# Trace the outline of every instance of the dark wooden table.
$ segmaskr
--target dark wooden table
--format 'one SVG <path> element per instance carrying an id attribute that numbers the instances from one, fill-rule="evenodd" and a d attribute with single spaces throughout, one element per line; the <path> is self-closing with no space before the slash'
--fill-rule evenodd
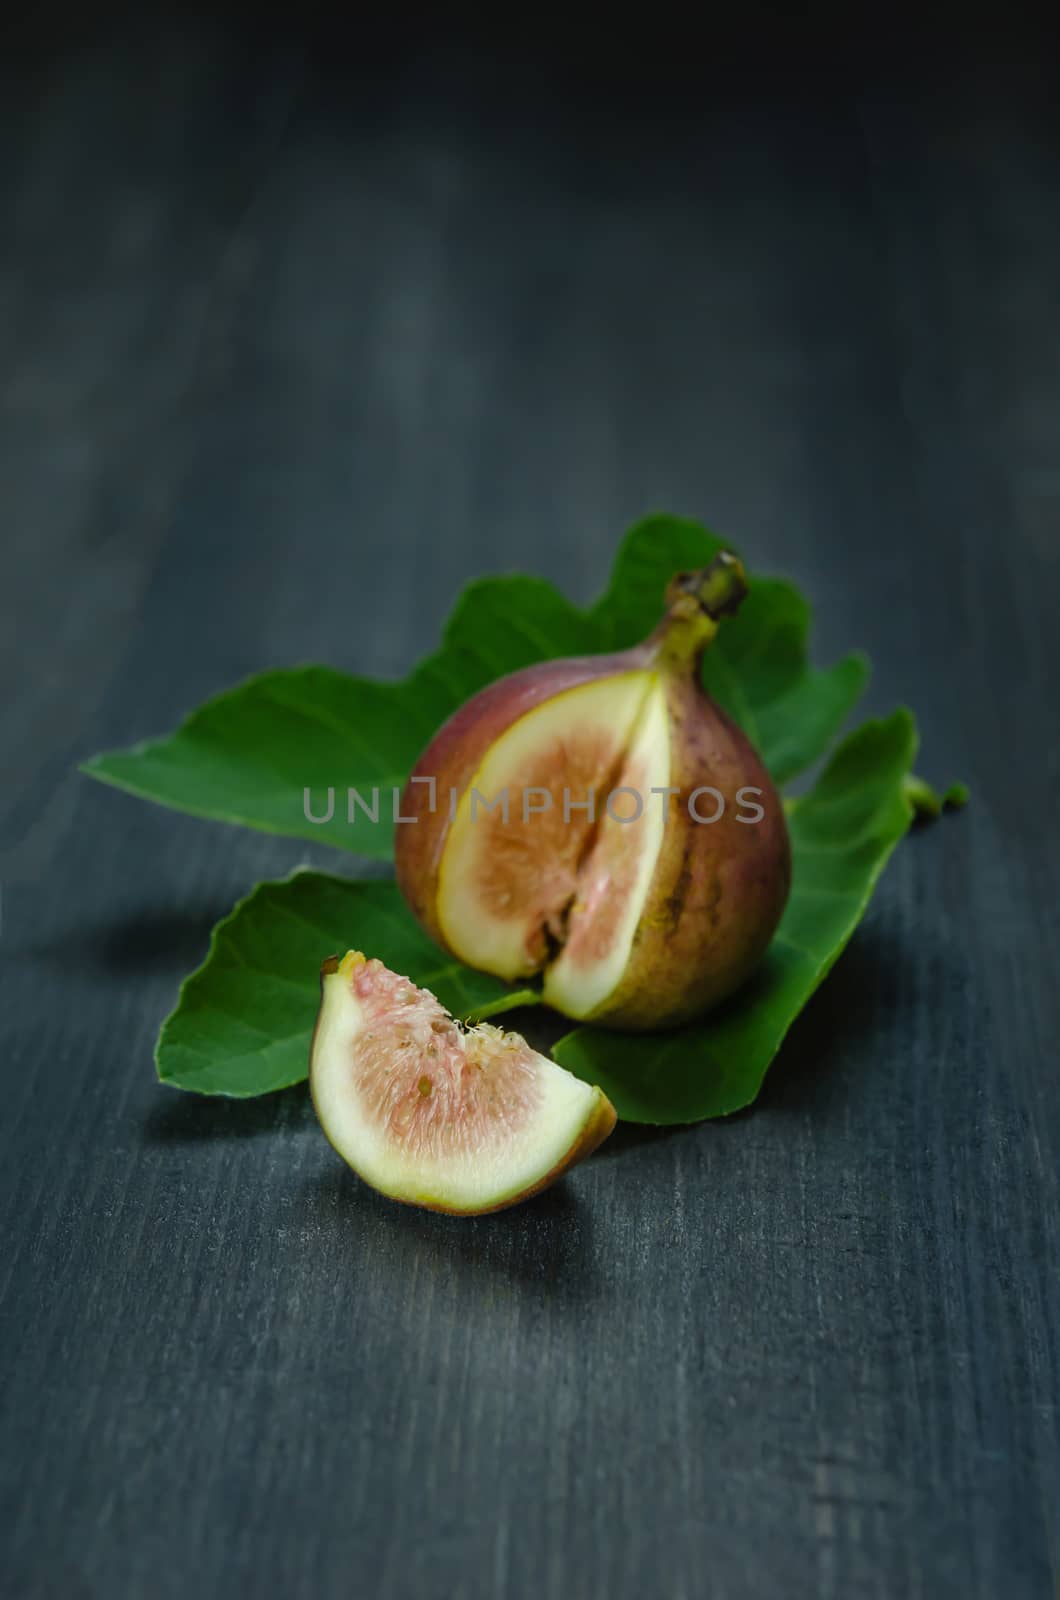
<path id="1" fill-rule="evenodd" d="M 294 23 L 271 35 L 191 13 L 37 26 L 4 59 L 0 260 L 0 491 L 4 621 L 3 924 L 0 1593 L 21 1597 L 523 1597 L 1046 1600 L 1060 1582 L 1057 686 L 1060 679 L 1060 252 L 1058 78 L 1043 38 L 1008 33 L 891 53 L 764 31 L 706 57 L 655 44 L 603 63 L 583 39 L 562 63 L 544 49 L 373 33 L 352 55 Z M 496 1218 L 457 1223 L 382 1203 L 339 1166 L 299 1090 L 247 1105 L 205 1102 L 157 1087 L 150 1057 L 156 1030 L 219 915 L 256 880 L 331 854 L 154 810 L 73 774 L 79 757 L 171 727 L 189 706 L 256 668 L 308 660 L 396 676 L 430 646 L 464 581 L 487 570 L 531 569 L 585 602 L 601 588 L 621 528 L 657 506 L 701 517 L 739 541 L 757 568 L 791 574 L 816 601 L 818 659 L 863 645 L 876 663 L 869 708 L 916 707 L 926 776 L 972 783 L 969 811 L 903 844 L 855 941 L 783 1050 L 754 1113 L 678 1132 L 621 1131 L 601 1155 L 541 1201 Z"/>

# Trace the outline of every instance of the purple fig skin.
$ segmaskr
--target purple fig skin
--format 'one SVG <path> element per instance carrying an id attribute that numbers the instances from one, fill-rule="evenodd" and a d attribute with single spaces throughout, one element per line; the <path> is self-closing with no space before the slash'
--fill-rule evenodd
<path id="1" fill-rule="evenodd" d="M 624 973 L 590 1018 L 604 1026 L 637 1032 L 685 1024 L 721 1002 L 745 981 L 763 957 L 783 913 L 791 885 L 790 845 L 782 801 L 749 739 L 701 688 L 699 664 L 721 617 L 735 610 L 747 589 L 742 568 L 727 552 L 704 572 L 675 577 L 667 592 L 667 612 L 651 637 L 622 653 L 541 663 L 497 681 L 472 698 L 440 729 L 411 775 L 437 780 L 436 806 L 432 813 L 426 783 L 408 783 L 400 812 L 418 822 L 397 825 L 395 855 L 398 884 L 422 927 L 446 949 L 437 913 L 440 868 L 449 831 L 449 789 L 462 793 L 497 738 L 535 706 L 577 686 L 637 670 L 656 671 L 665 689 L 670 723 L 671 783 L 681 794 L 665 798 L 669 809 L 660 850 Z M 697 823 L 688 812 L 688 796 L 703 786 L 718 790 L 726 801 L 723 815 L 714 823 Z M 716 797 L 704 794 L 696 804 L 704 816 L 716 810 Z M 763 809 L 761 820 L 737 820 L 755 803 Z M 759 790 L 741 806 L 736 798 L 741 789 Z"/>

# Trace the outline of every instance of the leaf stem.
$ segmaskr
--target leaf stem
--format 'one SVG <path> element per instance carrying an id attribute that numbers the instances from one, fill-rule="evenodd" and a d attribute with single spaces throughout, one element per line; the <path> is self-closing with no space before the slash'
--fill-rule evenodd
<path id="1" fill-rule="evenodd" d="M 952 784 L 941 794 L 917 774 L 908 774 L 903 781 L 903 793 L 913 808 L 915 818 L 925 820 L 938 818 L 944 809 L 955 809 L 965 805 L 969 797 L 969 791 L 966 785 L 959 782 Z"/>
<path id="2" fill-rule="evenodd" d="M 489 1017 L 514 1009 L 543 1003 L 541 993 L 535 989 L 525 988 L 500 996 L 495 1000 L 473 1008 L 465 1014 L 462 1020 L 469 1024 L 474 1025 Z"/>

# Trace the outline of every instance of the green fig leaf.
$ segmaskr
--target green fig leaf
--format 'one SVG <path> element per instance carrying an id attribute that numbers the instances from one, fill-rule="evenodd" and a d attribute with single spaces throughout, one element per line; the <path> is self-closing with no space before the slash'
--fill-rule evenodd
<path id="1" fill-rule="evenodd" d="M 582 1026 L 562 1038 L 552 1051 L 556 1061 L 607 1092 L 623 1120 L 659 1124 L 685 1123 L 732 1113 L 752 1103 L 790 1026 L 837 959 L 861 917 L 890 854 L 909 827 L 914 810 L 905 790 L 917 743 L 913 717 L 901 709 L 885 720 L 867 722 L 844 740 L 811 791 L 791 805 L 788 818 L 793 850 L 793 884 L 790 899 L 776 936 L 758 973 L 724 1006 L 704 1020 L 678 1032 L 636 1036 Z"/>
<path id="2" fill-rule="evenodd" d="M 794 861 L 793 892 L 778 932 L 759 972 L 731 1002 L 703 1022 L 675 1033 L 623 1035 L 583 1025 L 562 1038 L 552 1053 L 565 1067 L 607 1091 L 623 1120 L 661 1124 L 683 1123 L 731 1113 L 752 1102 L 790 1025 L 837 958 L 864 911 L 878 876 L 913 817 L 906 786 L 917 743 L 911 714 L 900 710 L 884 721 L 866 723 L 843 742 L 810 793 L 793 803 L 789 815 Z M 177 1008 L 163 1026 L 155 1058 L 162 1081 L 202 1093 L 249 1097 L 305 1079 L 318 998 L 317 974 L 322 960 L 349 947 L 361 948 L 433 992 L 455 1015 L 472 1020 L 537 1001 L 535 992 L 509 987 L 442 954 L 420 930 L 391 881 L 358 882 L 300 870 L 285 880 L 260 884 L 214 931 L 207 961 L 184 982 Z"/>
<path id="3" fill-rule="evenodd" d="M 665 589 L 674 572 L 708 565 L 723 541 L 691 521 L 656 515 L 632 528 L 619 550 L 608 588 L 596 606 L 580 611 L 545 581 L 519 576 L 478 580 L 462 594 L 439 648 L 400 683 L 379 683 L 315 665 L 261 674 L 208 701 L 171 735 L 90 759 L 83 769 L 104 782 L 189 813 L 333 845 L 377 860 L 390 858 L 399 791 L 417 757 L 445 718 L 491 680 L 542 659 L 624 649 L 646 636 L 660 617 Z M 911 715 L 904 711 L 856 730 L 837 748 L 809 794 L 787 802 L 794 857 L 792 899 L 762 967 L 740 994 L 707 1020 L 677 1033 L 631 1036 L 580 1026 L 563 1037 L 554 1054 L 567 1068 L 605 1088 L 626 1120 L 673 1124 L 730 1113 L 752 1102 L 790 1025 L 842 950 L 863 913 L 887 858 L 915 815 L 934 815 L 968 796 L 960 784 L 940 795 L 911 772 L 917 737 Z M 261 884 L 215 928 L 206 962 L 188 978 L 158 1040 L 156 1059 L 162 1081 L 204 1093 L 246 1097 L 281 1088 L 306 1077 L 321 960 L 353 945 L 433 991 L 458 1017 L 483 1017 L 538 998 L 445 957 L 420 931 L 391 881 L 360 882 L 299 870 L 287 880 Z M 856 653 L 823 670 L 808 665 L 809 606 L 794 587 L 780 580 L 755 577 L 739 614 L 726 620 L 704 662 L 705 685 L 757 745 L 781 785 L 825 756 L 866 684 L 868 663 Z"/>
<path id="4" fill-rule="evenodd" d="M 350 677 L 326 667 L 309 666 L 262 673 L 209 700 L 190 714 L 172 735 L 93 757 L 81 767 L 87 774 L 133 794 L 195 815 L 353 850 L 366 857 L 386 860 L 391 856 L 394 805 L 415 754 L 448 713 L 449 699 L 425 662 L 405 685 L 393 686 Z M 364 798 L 373 816 L 348 798 L 350 787 Z"/>
<path id="5" fill-rule="evenodd" d="M 399 792 L 419 755 L 443 721 L 485 684 L 538 660 L 627 648 L 647 635 L 662 614 L 665 587 L 676 571 L 708 564 L 722 543 L 696 523 L 659 515 L 634 526 L 619 550 L 609 588 L 597 606 L 581 612 L 543 580 L 520 576 L 477 580 L 464 591 L 445 630 L 442 647 L 399 683 L 380 683 L 316 665 L 266 672 L 221 693 L 191 713 L 173 734 L 88 759 L 81 770 L 130 793 L 199 816 L 335 846 L 371 859 L 390 859 Z M 708 689 L 753 739 L 776 781 L 782 784 L 823 756 L 863 690 L 868 674 L 866 659 L 855 654 L 822 671 L 807 665 L 808 605 L 790 584 L 753 576 L 750 593 L 736 616 L 726 620 L 705 659 L 704 676 Z"/>
<path id="6" fill-rule="evenodd" d="M 466 588 L 446 628 L 442 648 L 397 684 L 356 678 L 319 665 L 264 672 L 207 701 L 189 715 L 173 734 L 93 757 L 81 765 L 84 773 L 135 795 L 198 816 L 332 845 L 371 859 L 390 860 L 400 792 L 418 756 L 448 716 L 491 680 L 542 658 L 592 652 L 597 646 L 594 625 L 546 582 L 526 577 L 480 580 Z M 365 804 L 349 799 L 353 789 Z"/>
<path id="7" fill-rule="evenodd" d="M 500 980 L 468 968 L 441 952 L 419 928 L 391 880 L 354 881 L 300 869 L 286 879 L 261 883 L 214 928 L 206 961 L 183 982 L 177 1007 L 164 1023 L 155 1049 L 159 1079 L 178 1088 L 213 1095 L 248 1098 L 286 1087 L 307 1078 L 310 1045 L 319 1002 L 319 969 L 326 957 L 358 947 L 428 989 L 457 1017 L 500 1010 L 511 991 Z M 525 999 L 515 992 L 508 1004 Z"/>

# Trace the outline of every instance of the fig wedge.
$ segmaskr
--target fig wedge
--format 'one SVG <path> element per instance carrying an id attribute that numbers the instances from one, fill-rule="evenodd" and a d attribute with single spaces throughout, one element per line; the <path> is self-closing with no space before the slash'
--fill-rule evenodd
<path id="1" fill-rule="evenodd" d="M 504 1209 L 536 1194 L 593 1151 L 611 1133 L 617 1117 L 608 1097 L 533 1050 L 522 1037 L 486 1024 L 468 1028 L 454 1020 L 433 995 L 356 950 L 323 963 L 321 1005 L 311 1049 L 310 1086 L 316 1113 L 332 1146 L 363 1180 L 391 1199 L 443 1212 L 469 1216 Z"/>

